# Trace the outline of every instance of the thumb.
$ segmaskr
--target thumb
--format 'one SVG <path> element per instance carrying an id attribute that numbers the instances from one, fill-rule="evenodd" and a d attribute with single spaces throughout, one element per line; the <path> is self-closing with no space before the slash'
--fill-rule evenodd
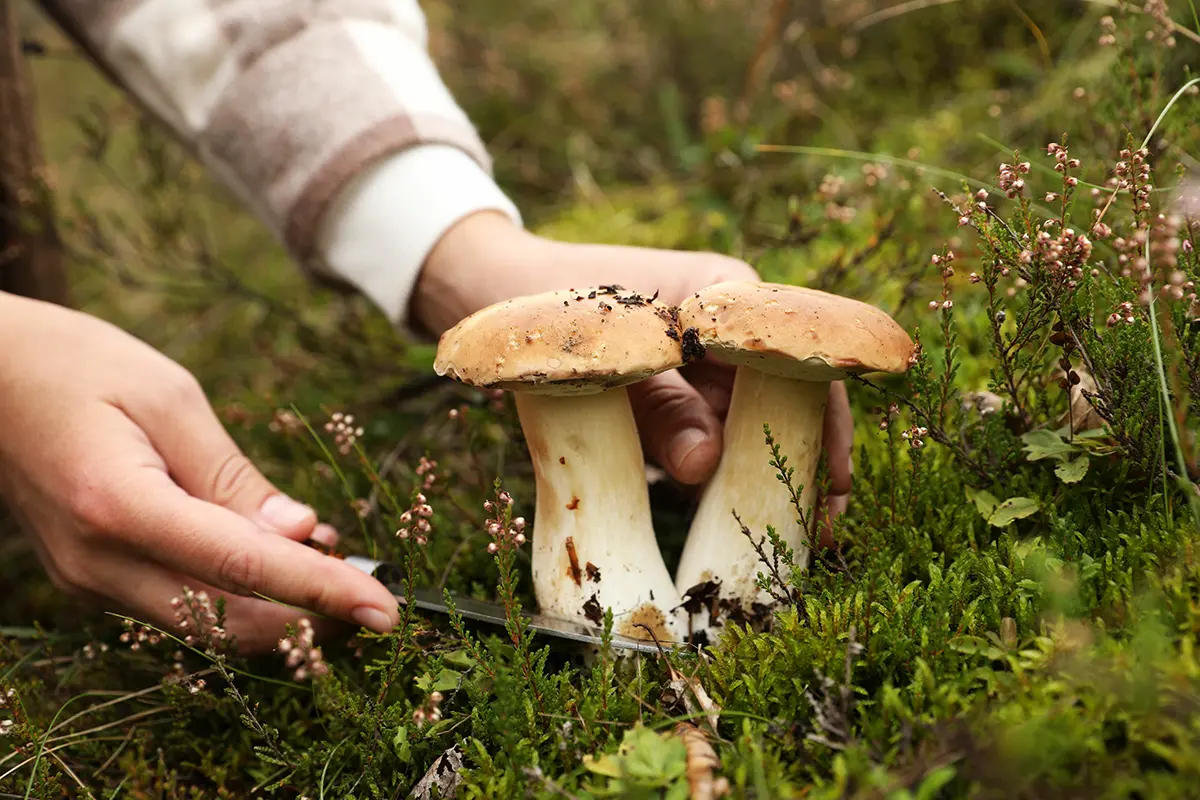
<path id="1" fill-rule="evenodd" d="M 317 527 L 317 516 L 314 510 L 279 491 L 242 452 L 216 416 L 198 383 L 188 375 L 176 387 L 167 391 L 152 403 L 129 409 L 131 416 L 149 438 L 151 444 L 165 461 L 169 472 L 177 484 L 193 497 L 228 509 L 254 522 L 263 529 L 300 541 L 310 538 Z"/>
<path id="2" fill-rule="evenodd" d="M 720 460 L 722 444 L 722 425 L 713 409 L 697 390 L 676 371 L 672 370 L 632 385 L 628 389 L 634 415 L 637 420 L 645 451 L 677 480 L 686 484 L 700 484 L 710 477 Z"/>

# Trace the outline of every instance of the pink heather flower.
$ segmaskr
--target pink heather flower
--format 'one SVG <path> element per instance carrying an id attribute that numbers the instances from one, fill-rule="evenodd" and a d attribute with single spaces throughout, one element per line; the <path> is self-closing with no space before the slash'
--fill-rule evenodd
<path id="1" fill-rule="evenodd" d="M 334 438 L 340 453 L 345 456 L 352 450 L 358 439 L 364 435 L 364 429 L 353 425 L 355 419 L 353 415 L 340 412 L 335 412 L 325 426 L 325 430 L 335 434 Z"/>
<path id="2" fill-rule="evenodd" d="M 288 668 L 293 670 L 292 677 L 297 682 L 301 682 L 310 677 L 316 677 L 327 674 L 328 670 L 320 647 L 314 647 L 314 634 L 311 621 L 307 617 L 299 619 L 296 632 L 280 640 L 278 649 L 286 654 L 285 663 Z"/>

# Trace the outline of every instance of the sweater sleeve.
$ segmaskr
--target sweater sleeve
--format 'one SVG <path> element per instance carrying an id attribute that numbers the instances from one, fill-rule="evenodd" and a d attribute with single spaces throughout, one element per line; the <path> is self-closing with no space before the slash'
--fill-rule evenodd
<path id="1" fill-rule="evenodd" d="M 397 326 L 408 327 L 408 301 L 425 257 L 448 227 L 475 210 L 499 210 L 520 224 L 520 213 L 492 179 L 490 158 L 473 125 L 451 95 L 428 52 L 426 20 L 416 0 L 43 0 L 42 5 L 109 75 L 181 139 L 220 182 L 226 184 L 273 233 L 305 272 L 340 279 L 367 295 Z"/>

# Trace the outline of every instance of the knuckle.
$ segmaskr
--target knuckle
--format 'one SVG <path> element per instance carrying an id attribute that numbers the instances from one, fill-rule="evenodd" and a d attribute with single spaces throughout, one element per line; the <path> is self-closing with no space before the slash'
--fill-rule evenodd
<path id="1" fill-rule="evenodd" d="M 193 406 L 198 402 L 206 402 L 203 389 L 198 380 L 186 369 L 170 361 L 159 378 L 159 386 L 152 397 L 146 399 L 152 412 L 158 417 L 169 417 L 177 414 L 180 409 Z"/>
<path id="2" fill-rule="evenodd" d="M 245 455 L 238 451 L 233 451 L 221 460 L 214 472 L 209 488 L 209 495 L 216 504 L 223 505 L 228 505 L 237 495 L 241 490 L 249 485 L 256 474 L 256 469 Z"/>
<path id="3" fill-rule="evenodd" d="M 124 505 L 119 493 L 110 486 L 95 480 L 89 476 L 85 475 L 73 482 L 73 487 L 68 491 L 67 506 L 75 518 L 82 523 L 82 532 L 86 536 L 110 532 L 121 527 L 124 516 Z"/>
<path id="4" fill-rule="evenodd" d="M 173 396 L 175 400 L 193 401 L 204 398 L 204 391 L 197 378 L 189 370 L 174 364 L 174 368 L 169 371 L 166 381 L 166 394 Z"/>
<path id="5" fill-rule="evenodd" d="M 261 589 L 264 570 L 264 563 L 261 555 L 256 549 L 236 548 L 221 556 L 217 571 L 217 582 L 222 589 L 246 596 Z"/>
<path id="6" fill-rule="evenodd" d="M 53 569 L 49 570 L 51 580 L 57 590 L 71 596 L 79 597 L 87 594 L 92 587 L 92 580 L 90 572 L 87 567 L 88 560 L 75 552 L 69 550 L 55 555 Z"/>
<path id="7" fill-rule="evenodd" d="M 706 255 L 706 261 L 697 272 L 706 286 L 731 280 L 750 281 L 759 281 L 760 277 L 755 269 L 745 262 L 733 257 L 715 253 Z"/>
<path id="8" fill-rule="evenodd" d="M 335 587 L 339 585 L 338 576 L 332 568 L 332 565 L 324 565 L 314 571 L 313 580 L 307 582 L 304 591 L 302 606 L 307 609 L 323 612 L 334 608 L 336 599 L 336 591 Z"/>

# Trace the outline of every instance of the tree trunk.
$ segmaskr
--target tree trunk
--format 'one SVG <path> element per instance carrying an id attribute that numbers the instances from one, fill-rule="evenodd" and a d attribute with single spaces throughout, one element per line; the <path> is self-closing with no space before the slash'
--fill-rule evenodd
<path id="1" fill-rule="evenodd" d="M 38 139 L 31 81 L 23 53 L 15 1 L 1 0 L 0 5 L 0 290 L 64 305 L 69 305 L 69 288 L 56 225 L 51 191 L 45 179 L 44 165 Z"/>

